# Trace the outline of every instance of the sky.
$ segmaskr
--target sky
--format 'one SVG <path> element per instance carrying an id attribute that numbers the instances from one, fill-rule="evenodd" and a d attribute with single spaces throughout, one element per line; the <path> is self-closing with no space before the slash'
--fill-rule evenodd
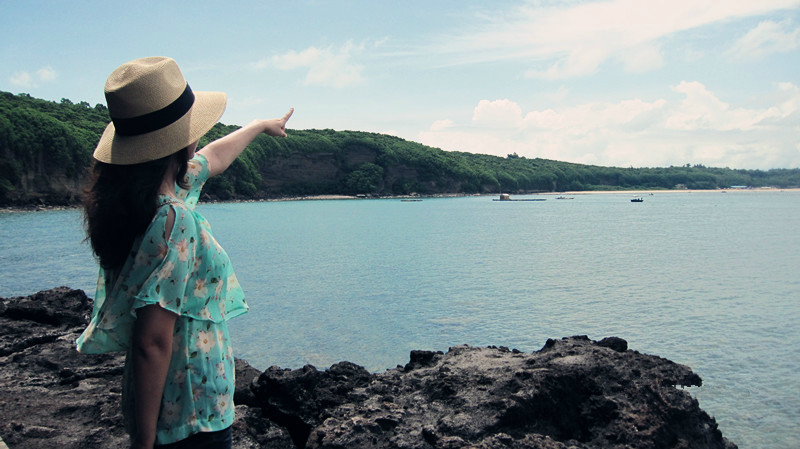
<path id="1" fill-rule="evenodd" d="M 664 167 L 690 164 L 747 169 L 800 168 L 800 0 L 607 0 L 601 1 L 489 0 L 376 0 L 214 1 L 0 0 L 0 90 L 47 99 L 105 104 L 103 89 L 106 77 L 121 63 L 148 55 L 174 57 L 193 90 L 227 92 L 229 101 L 221 122 L 241 126 L 254 119 L 280 117 L 291 107 L 296 108 L 287 128 L 351 130 L 389 134 L 442 149 L 504 156 L 512 154 L 585 164 L 622 167 Z"/>

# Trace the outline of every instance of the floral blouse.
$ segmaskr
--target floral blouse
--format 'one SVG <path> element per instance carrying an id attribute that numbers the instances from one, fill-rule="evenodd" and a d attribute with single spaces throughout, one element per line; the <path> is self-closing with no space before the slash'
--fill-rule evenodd
<path id="1" fill-rule="evenodd" d="M 234 360 L 226 320 L 247 312 L 248 308 L 228 256 L 212 235 L 208 222 L 194 210 L 202 187 L 209 176 L 208 163 L 204 156 L 197 154 L 189 163 L 187 178 L 190 189 L 185 191 L 176 185 L 176 194 L 182 201 L 166 196 L 160 196 L 160 207 L 144 235 L 135 242 L 129 257 L 118 273 L 100 270 L 91 322 L 76 342 L 81 353 L 99 353 L 130 350 L 132 334 L 137 309 L 156 304 L 178 315 L 173 332 L 173 348 L 157 425 L 157 444 L 166 444 L 178 441 L 198 432 L 223 430 L 233 424 Z M 123 408 L 128 424 L 133 419 L 129 351 L 126 366 L 126 378 L 123 393 Z M 175 213 L 174 225 L 165 241 L 165 227 L 169 209 Z"/>

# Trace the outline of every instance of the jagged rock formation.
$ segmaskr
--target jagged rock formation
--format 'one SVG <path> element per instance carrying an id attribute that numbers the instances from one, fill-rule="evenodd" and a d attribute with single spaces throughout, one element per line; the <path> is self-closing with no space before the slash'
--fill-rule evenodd
<path id="1" fill-rule="evenodd" d="M 548 341 L 542 349 L 531 354 L 505 348 L 457 346 L 446 352 L 412 351 L 409 363 L 382 373 L 370 373 L 358 365 L 343 361 L 322 372 L 311 366 L 293 370 L 272 367 L 261 373 L 241 360 L 237 362 L 237 420 L 234 426 L 234 448 L 634 448 L 736 448 L 720 432 L 715 421 L 699 408 L 697 401 L 676 386 L 700 385 L 702 381 L 688 367 L 628 349 L 624 339 L 612 337 L 596 342 L 581 336 Z M 75 353 L 74 340 L 85 324 L 92 304 L 82 291 L 59 288 L 27 297 L 0 299 L 0 379 L 3 393 L 0 397 L 0 436 L 13 448 L 127 448 L 119 407 L 122 355 L 83 356 Z"/>
<path id="2" fill-rule="evenodd" d="M 40 449 L 44 448 L 75 449 L 126 449 L 130 446 L 120 412 L 121 382 L 125 354 L 84 355 L 76 352 L 75 341 L 87 324 L 92 304 L 83 291 L 61 287 L 37 293 L 28 297 L 0 298 L 0 437 L 13 449 Z M 234 400 L 237 405 L 236 448 L 293 448 L 288 434 L 284 429 L 262 418 L 260 409 L 246 406 L 253 398 L 249 391 L 249 383 L 260 373 L 242 361 L 237 361 L 237 387 Z"/>
<path id="3" fill-rule="evenodd" d="M 114 355 L 78 356 L 74 342 L 81 327 L 85 326 L 91 302 L 82 291 L 61 288 L 35 294 L 29 297 L 13 298 L 0 301 L 0 382 L 2 389 L 0 400 L 0 435 L 11 448 L 38 448 L 51 447 L 76 448 L 125 447 L 128 443 L 119 411 L 120 381 L 124 356 Z"/>

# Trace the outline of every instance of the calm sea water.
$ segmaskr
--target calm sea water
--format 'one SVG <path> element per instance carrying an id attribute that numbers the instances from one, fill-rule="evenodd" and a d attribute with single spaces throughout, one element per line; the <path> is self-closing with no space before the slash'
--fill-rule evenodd
<path id="1" fill-rule="evenodd" d="M 800 446 L 800 240 L 800 192 L 660 193 L 630 204 L 628 194 L 574 195 L 574 199 L 537 202 L 495 202 L 486 197 L 431 199 L 413 203 L 396 200 L 310 201 L 199 205 L 232 259 L 252 311 L 230 323 L 238 354 L 262 370 L 271 365 L 295 368 L 310 363 L 322 368 L 346 359 L 378 371 L 406 363 L 411 349 L 445 350 L 454 344 L 502 345 L 526 351 L 539 350 L 547 339 L 586 333 L 593 340 L 614 335 L 627 339 L 631 348 L 691 366 L 704 379 L 704 386 L 691 389 L 703 408 L 717 419 L 724 434 L 743 448 L 794 448 Z M 25 295 L 62 284 L 94 292 L 95 266 L 82 235 L 79 211 L 0 213 L 0 296 Z"/>

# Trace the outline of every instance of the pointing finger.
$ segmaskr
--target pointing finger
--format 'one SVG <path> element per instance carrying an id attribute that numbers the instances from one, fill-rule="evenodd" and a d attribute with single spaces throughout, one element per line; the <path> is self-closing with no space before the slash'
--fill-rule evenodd
<path id="1" fill-rule="evenodd" d="M 292 115 L 294 111 L 294 108 L 291 108 L 287 114 L 283 116 L 281 120 L 285 123 L 286 122 L 287 122 Z"/>

